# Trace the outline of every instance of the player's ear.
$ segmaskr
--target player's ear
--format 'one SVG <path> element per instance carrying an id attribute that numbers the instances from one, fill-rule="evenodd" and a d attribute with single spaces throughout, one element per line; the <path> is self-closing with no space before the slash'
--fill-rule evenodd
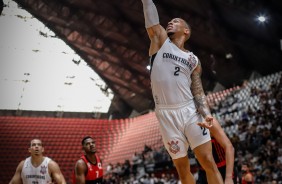
<path id="1" fill-rule="evenodd" d="M 44 151 L 44 147 L 42 147 L 42 154 Z"/>
<path id="2" fill-rule="evenodd" d="M 190 30 L 187 28 L 185 28 L 184 31 L 185 34 L 189 36 L 190 36 Z"/>
<path id="3" fill-rule="evenodd" d="M 187 41 L 190 37 L 190 33 L 191 35 L 190 29 L 186 28 L 184 29 L 185 39 L 186 37 L 185 41 Z"/>
<path id="4" fill-rule="evenodd" d="M 28 148 L 28 152 L 31 153 L 31 148 Z"/>

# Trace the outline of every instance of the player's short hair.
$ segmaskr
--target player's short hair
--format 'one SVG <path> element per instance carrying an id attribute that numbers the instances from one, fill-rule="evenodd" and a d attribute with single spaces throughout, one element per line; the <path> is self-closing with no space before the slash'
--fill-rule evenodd
<path id="1" fill-rule="evenodd" d="M 43 147 L 43 143 L 41 139 L 37 138 L 33 138 L 35 139 L 30 140 L 29 144 L 30 148 L 32 145 L 32 141 L 35 140 L 39 140 L 41 143 L 42 148 Z"/>
<path id="2" fill-rule="evenodd" d="M 182 18 L 181 18 L 185 24 L 185 25 L 190 31 L 191 33 L 191 27 L 188 23 L 187 21 Z"/>
<path id="3" fill-rule="evenodd" d="M 94 139 L 90 136 L 86 136 L 82 139 L 81 144 L 84 145 L 85 140 L 90 139 L 88 138 Z"/>
<path id="4" fill-rule="evenodd" d="M 191 26 L 189 25 L 187 21 L 182 18 L 181 18 L 183 21 L 185 25 L 185 27 L 187 27 L 189 31 L 189 35 L 187 39 L 189 39 L 191 35 L 192 29 L 191 31 Z"/>

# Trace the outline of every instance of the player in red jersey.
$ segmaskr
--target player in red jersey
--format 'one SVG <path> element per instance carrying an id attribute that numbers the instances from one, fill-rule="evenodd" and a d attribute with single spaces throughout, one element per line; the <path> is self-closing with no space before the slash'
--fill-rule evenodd
<path id="1" fill-rule="evenodd" d="M 209 129 L 211 134 L 212 150 L 213 156 L 217 166 L 221 174 L 225 184 L 235 184 L 237 179 L 237 174 L 234 170 L 234 148 L 231 142 L 220 125 L 217 120 L 215 120 L 213 126 Z M 207 184 L 206 175 L 205 171 L 203 170 L 201 166 L 198 161 L 199 167 L 199 178 L 197 182 L 197 184 Z M 206 128 L 202 128 L 203 132 Z"/>
<path id="2" fill-rule="evenodd" d="M 82 147 L 84 151 L 85 154 L 81 156 L 81 158 L 76 162 L 75 169 L 73 175 L 73 184 L 99 184 L 103 183 L 103 171 L 102 164 L 100 159 L 96 153 L 96 149 L 95 142 L 93 138 L 89 136 L 87 136 L 82 139 Z"/>

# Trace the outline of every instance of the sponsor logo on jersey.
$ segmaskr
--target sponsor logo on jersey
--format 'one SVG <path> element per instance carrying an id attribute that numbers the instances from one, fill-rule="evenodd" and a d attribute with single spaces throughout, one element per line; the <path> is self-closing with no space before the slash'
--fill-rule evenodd
<path id="1" fill-rule="evenodd" d="M 102 169 L 102 164 L 100 162 L 97 164 L 99 169 Z"/>
<path id="2" fill-rule="evenodd" d="M 44 180 L 45 178 L 45 176 L 39 175 L 26 175 L 26 178 L 29 179 L 40 179 Z"/>
<path id="3" fill-rule="evenodd" d="M 197 60 L 195 56 L 190 54 L 188 58 L 189 62 L 190 63 L 192 68 L 194 68 L 196 66 L 197 62 Z"/>
<path id="4" fill-rule="evenodd" d="M 196 63 L 196 59 L 195 56 L 193 56 L 190 54 L 188 58 L 188 59 L 183 58 L 172 54 L 170 53 L 163 53 L 163 58 L 165 59 L 167 58 L 183 64 L 185 65 L 191 70 L 195 67 Z M 169 59 L 168 61 L 170 61 Z"/>
<path id="5" fill-rule="evenodd" d="M 42 167 L 41 165 L 40 173 L 44 175 L 45 174 L 47 173 L 47 168 L 44 164 Z"/>
<path id="6" fill-rule="evenodd" d="M 88 162 L 87 165 L 89 170 L 92 171 L 93 169 L 91 163 Z"/>

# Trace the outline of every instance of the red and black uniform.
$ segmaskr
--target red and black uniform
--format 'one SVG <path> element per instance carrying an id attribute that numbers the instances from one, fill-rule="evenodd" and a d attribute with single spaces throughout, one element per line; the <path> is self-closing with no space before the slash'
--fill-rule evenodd
<path id="1" fill-rule="evenodd" d="M 96 164 L 91 163 L 84 154 L 81 158 L 85 163 L 87 167 L 87 171 L 85 175 L 85 184 L 99 184 L 103 183 L 103 171 L 102 164 L 100 159 L 96 154 Z M 74 171 L 73 176 L 73 184 L 76 184 L 75 173 Z"/>
<path id="2" fill-rule="evenodd" d="M 221 175 L 224 181 L 225 178 L 226 172 L 226 165 L 225 152 L 223 148 L 221 146 L 216 140 L 214 137 L 211 137 L 212 147 L 212 151 L 214 159 L 219 171 L 220 171 Z M 206 173 L 202 167 L 201 166 L 199 162 L 197 161 L 199 168 L 199 176 L 197 182 L 197 184 L 208 184 L 206 177 Z M 234 175 L 234 171 L 233 174 L 233 178 L 235 184 L 236 182 L 236 178 Z"/>

